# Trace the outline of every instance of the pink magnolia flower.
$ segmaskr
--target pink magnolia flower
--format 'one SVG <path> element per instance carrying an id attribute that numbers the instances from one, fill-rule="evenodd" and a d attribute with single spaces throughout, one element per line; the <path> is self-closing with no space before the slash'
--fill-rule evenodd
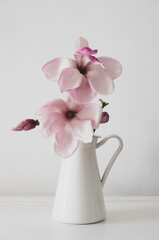
<path id="1" fill-rule="evenodd" d="M 112 58 L 107 57 L 103 57 L 95 58 L 93 54 L 97 53 L 97 50 L 93 50 L 88 47 L 88 43 L 86 39 L 80 37 L 77 41 L 75 46 L 75 50 L 76 54 L 74 56 L 75 60 L 71 59 L 60 58 L 56 58 L 50 61 L 43 66 L 43 71 L 46 77 L 52 81 L 57 81 L 60 88 L 61 92 L 67 92 L 71 98 L 75 101 L 79 103 L 88 103 L 96 97 L 97 93 L 105 95 L 112 93 L 114 89 L 114 84 L 113 80 L 119 77 L 121 73 L 121 67 L 120 63 L 116 60 Z M 78 52 L 82 49 L 84 49 L 83 52 Z"/>
<path id="2" fill-rule="evenodd" d="M 73 154 L 77 148 L 80 140 L 86 143 L 91 142 L 93 134 L 93 129 L 96 129 L 99 125 L 101 119 L 102 109 L 99 104 L 91 103 L 83 105 L 80 105 L 74 102 L 70 98 L 65 101 L 61 99 L 56 99 L 51 101 L 42 107 L 37 113 L 37 114 L 42 116 L 41 125 L 41 132 L 44 137 L 54 136 L 54 150 L 56 154 L 64 158 L 67 158 Z"/>
<path id="3" fill-rule="evenodd" d="M 109 114 L 106 112 L 102 112 L 102 114 L 101 118 L 100 123 L 105 123 L 109 121 Z"/>
<path id="4" fill-rule="evenodd" d="M 31 119 L 27 119 L 25 120 L 24 120 L 17 125 L 17 126 L 11 129 L 14 131 L 27 131 L 33 129 L 38 125 L 39 125 L 39 121 L 37 120 Z"/>

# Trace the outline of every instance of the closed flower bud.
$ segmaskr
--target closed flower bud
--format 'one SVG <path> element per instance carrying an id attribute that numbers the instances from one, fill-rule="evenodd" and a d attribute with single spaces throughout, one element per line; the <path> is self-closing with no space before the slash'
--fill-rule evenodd
<path id="1" fill-rule="evenodd" d="M 39 121 L 37 120 L 31 119 L 27 119 L 25 120 L 24 120 L 17 125 L 17 126 L 12 129 L 12 131 L 27 131 L 33 129 L 38 125 L 39 125 Z"/>
<path id="2" fill-rule="evenodd" d="M 109 114 L 107 112 L 103 112 L 102 114 L 100 123 L 105 123 L 109 121 Z"/>

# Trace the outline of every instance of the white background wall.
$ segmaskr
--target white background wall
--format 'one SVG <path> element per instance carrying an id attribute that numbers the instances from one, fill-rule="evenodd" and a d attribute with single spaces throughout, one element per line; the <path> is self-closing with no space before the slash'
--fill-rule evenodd
<path id="1" fill-rule="evenodd" d="M 159 195 L 159 113 L 158 109 L 159 75 L 159 0 L 101 0 L 97 1 L 93 0 L 57 0 L 0 0 L 0 7 L 0 137 L 0 195 L 51 195 L 55 194 L 56 187 L 61 161 L 52 151 L 52 140 L 42 138 L 37 129 L 29 132 L 12 133 L 11 128 L 25 118 L 34 118 L 34 112 L 46 102 L 60 94 L 56 84 L 48 81 L 44 76 L 41 70 L 42 66 L 49 60 L 58 56 L 71 57 L 74 52 L 74 42 L 80 36 L 86 37 L 92 48 L 98 48 L 100 55 L 113 57 L 120 60 L 124 69 L 120 78 L 115 81 L 115 90 L 113 94 L 104 98 L 109 104 L 107 109 L 110 115 L 110 120 L 108 124 L 102 126 L 98 129 L 97 134 L 103 136 L 115 133 L 121 136 L 124 142 L 124 148 L 109 176 L 104 189 L 104 195 Z M 107 160 L 115 145 L 111 141 L 106 148 L 98 150 L 99 164 L 101 173 L 106 165 L 106 159 L 102 156 L 107 155 Z"/>

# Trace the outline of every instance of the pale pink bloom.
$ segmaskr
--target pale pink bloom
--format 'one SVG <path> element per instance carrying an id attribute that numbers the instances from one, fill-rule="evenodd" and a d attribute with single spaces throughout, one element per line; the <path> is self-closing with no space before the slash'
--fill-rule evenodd
<path id="1" fill-rule="evenodd" d="M 93 103 L 86 104 L 84 105 L 80 105 L 74 102 L 70 98 L 65 101 L 61 99 L 56 99 L 51 101 L 42 107 L 37 113 L 37 114 L 42 116 L 41 125 L 41 132 L 44 137 L 54 136 L 54 150 L 56 154 L 63 158 L 67 158 L 73 154 L 77 148 L 80 140 L 86 143 L 91 142 L 93 134 L 93 129 L 98 128 L 101 118 L 102 113 L 102 109 L 100 105 Z"/>
<path id="2" fill-rule="evenodd" d="M 102 112 L 102 114 L 101 118 L 100 123 L 105 123 L 109 121 L 109 114 L 106 112 Z"/>
<path id="3" fill-rule="evenodd" d="M 113 80 L 119 77 L 121 73 L 121 67 L 120 63 L 116 60 L 112 58 L 106 57 L 102 57 L 96 58 L 91 54 L 95 54 L 98 50 L 93 50 L 88 47 L 88 41 L 81 37 L 77 41 L 75 46 L 75 50 L 76 54 L 80 50 L 84 48 L 84 51 L 87 51 L 87 55 L 79 55 L 75 54 L 74 56 L 75 60 L 72 59 L 56 58 L 47 63 L 43 67 L 43 72 L 47 78 L 53 81 L 58 81 L 61 92 L 67 92 L 72 99 L 79 103 L 88 103 L 96 97 L 97 93 L 105 95 L 112 93 L 114 89 L 114 84 Z"/>
<path id="4" fill-rule="evenodd" d="M 24 120 L 17 125 L 17 126 L 11 129 L 14 131 L 27 131 L 33 129 L 38 125 L 39 125 L 39 121 L 37 120 L 31 119 L 27 119 L 25 120 Z"/>

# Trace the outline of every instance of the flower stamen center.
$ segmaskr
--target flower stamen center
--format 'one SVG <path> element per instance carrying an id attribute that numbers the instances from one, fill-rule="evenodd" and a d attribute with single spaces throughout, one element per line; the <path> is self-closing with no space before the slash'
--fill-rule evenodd
<path id="1" fill-rule="evenodd" d="M 84 75 L 86 74 L 86 68 L 79 66 L 78 65 L 78 69 L 81 74 Z"/>
<path id="2" fill-rule="evenodd" d="M 75 112 L 71 111 L 68 111 L 66 114 L 67 119 L 70 119 L 74 117 L 75 116 Z"/>

